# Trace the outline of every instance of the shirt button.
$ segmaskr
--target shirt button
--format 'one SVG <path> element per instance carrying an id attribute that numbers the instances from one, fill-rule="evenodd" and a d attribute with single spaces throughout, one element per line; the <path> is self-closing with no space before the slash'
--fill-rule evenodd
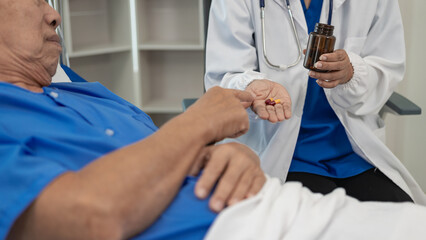
<path id="1" fill-rule="evenodd" d="M 112 136 L 116 133 L 111 129 L 106 129 L 105 132 L 105 134 L 109 136 Z"/>
<path id="2" fill-rule="evenodd" d="M 56 98 L 60 95 L 56 92 L 51 92 L 50 95 L 51 97 Z"/>

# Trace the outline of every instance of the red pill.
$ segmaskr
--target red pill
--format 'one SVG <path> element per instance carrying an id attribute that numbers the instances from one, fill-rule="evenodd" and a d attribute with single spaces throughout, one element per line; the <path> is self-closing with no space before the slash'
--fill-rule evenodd
<path id="1" fill-rule="evenodd" d="M 271 99 L 267 99 L 265 102 L 266 105 L 270 105 L 273 106 L 277 103 L 272 99 L 274 98 L 269 98 Z"/>

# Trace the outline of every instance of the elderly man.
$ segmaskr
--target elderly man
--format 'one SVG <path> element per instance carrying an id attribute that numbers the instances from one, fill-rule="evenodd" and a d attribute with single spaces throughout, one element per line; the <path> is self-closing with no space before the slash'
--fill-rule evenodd
<path id="1" fill-rule="evenodd" d="M 171 121 L 158 131 L 146 114 L 96 83 L 72 84 L 51 84 L 51 77 L 55 73 L 61 47 L 55 28 L 60 24 L 61 18 L 44 0 L 0 0 L 0 165 L 0 239 L 4 239 L 9 232 L 10 239 L 117 239 L 128 238 L 142 231 L 152 224 L 172 201 L 190 171 L 195 173 L 208 156 L 209 160 L 196 188 L 199 198 L 206 198 L 218 178 L 223 176 L 209 202 L 212 210 L 219 211 L 225 206 L 257 193 L 265 181 L 257 156 L 244 146 L 233 144 L 205 147 L 210 143 L 232 136 L 237 136 L 247 131 L 248 119 L 244 108 L 250 105 L 252 98 L 249 93 L 220 89 L 210 91 L 185 113 Z M 206 202 L 190 199 L 187 206 L 208 206 Z M 207 213 L 205 218 L 211 222 L 216 214 Z M 183 188 L 192 186 L 192 179 L 187 179 Z"/>
<path id="2" fill-rule="evenodd" d="M 325 196 L 314 194 L 299 184 L 289 183 L 282 186 L 277 179 L 271 179 L 265 184 L 265 177 L 259 167 L 259 160 L 255 154 L 244 146 L 233 143 L 211 146 L 207 144 L 232 136 L 238 136 L 247 131 L 248 118 L 244 108 L 250 106 L 254 97 L 244 92 L 214 88 L 210 90 L 186 112 L 172 120 L 158 130 L 146 114 L 97 83 L 78 83 L 50 84 L 61 48 L 54 30 L 60 22 L 60 17 L 44 0 L 0 0 L 0 101 L 0 239 L 127 239 L 133 237 L 137 239 L 201 239 L 207 234 L 206 239 L 384 239 L 404 237 L 408 239 L 422 239 L 426 233 L 423 226 L 426 219 L 426 209 L 412 204 L 361 203 L 345 195 L 342 189 Z M 215 213 L 230 205 L 217 218 Z"/>

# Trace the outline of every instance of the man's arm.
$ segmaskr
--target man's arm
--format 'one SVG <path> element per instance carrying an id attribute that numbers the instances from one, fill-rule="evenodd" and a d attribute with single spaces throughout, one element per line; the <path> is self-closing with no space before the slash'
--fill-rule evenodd
<path id="1" fill-rule="evenodd" d="M 78 172 L 69 172 L 59 177 L 47 187 L 34 202 L 16 222 L 10 234 L 8 239 L 123 239 L 128 238 L 145 229 L 164 211 L 177 192 L 184 178 L 202 149 L 210 142 L 218 141 L 228 136 L 237 136 L 247 131 L 249 125 L 247 114 L 244 108 L 251 104 L 252 98 L 250 94 L 234 90 L 227 90 L 219 88 L 214 88 L 209 91 L 196 103 L 183 114 L 170 121 L 156 133 L 146 139 L 111 153 L 96 160 Z"/>

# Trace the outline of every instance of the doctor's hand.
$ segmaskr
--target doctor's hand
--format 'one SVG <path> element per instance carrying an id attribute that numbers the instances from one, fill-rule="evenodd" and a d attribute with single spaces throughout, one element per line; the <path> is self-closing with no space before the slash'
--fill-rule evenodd
<path id="1" fill-rule="evenodd" d="M 292 113 L 291 110 L 291 99 L 287 91 L 284 86 L 275 82 L 264 79 L 259 80 L 255 80 L 247 86 L 246 90 L 254 96 L 256 97 L 252 105 L 253 110 L 261 119 L 268 120 L 273 123 L 285 120 L 290 118 Z M 265 104 L 265 100 L 270 99 L 268 98 L 279 99 L 282 101 L 274 106 Z"/>
<path id="2" fill-rule="evenodd" d="M 324 54 L 320 56 L 320 61 L 316 62 L 314 66 L 318 69 L 323 70 L 330 71 L 325 73 L 313 71 L 308 72 L 310 77 L 318 79 L 317 82 L 318 85 L 324 88 L 333 88 L 340 84 L 344 84 L 351 80 L 354 74 L 354 70 L 346 50 L 340 49 L 332 53 Z"/>
<path id="3" fill-rule="evenodd" d="M 190 117 L 191 121 L 197 121 L 202 124 L 194 125 L 194 127 L 200 125 L 208 130 L 208 143 L 212 142 L 216 142 L 228 137 L 237 137 L 248 131 L 249 125 L 248 115 L 245 109 L 251 105 L 254 99 L 252 95 L 244 91 L 230 89 L 226 89 L 219 87 L 213 87 L 206 92 L 201 98 L 188 108 L 188 110 L 183 114 Z"/>
<path id="4" fill-rule="evenodd" d="M 227 143 L 206 147 L 201 155 L 200 161 L 197 161 L 190 173 L 193 175 L 197 175 L 200 169 L 204 168 L 200 178 L 195 187 L 195 194 L 198 198 L 205 199 L 216 185 L 214 192 L 209 202 L 209 206 L 213 211 L 217 212 L 221 211 L 224 207 L 232 205 L 242 200 L 255 195 L 260 191 L 266 180 L 266 178 L 260 167 L 260 161 L 257 155 L 251 149 L 244 145 L 237 143 Z"/>

